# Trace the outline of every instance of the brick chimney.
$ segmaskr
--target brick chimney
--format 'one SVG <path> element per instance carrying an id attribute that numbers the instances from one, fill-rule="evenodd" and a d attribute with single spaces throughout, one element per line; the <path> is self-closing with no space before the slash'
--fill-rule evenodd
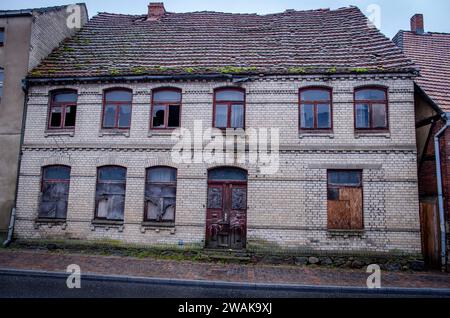
<path id="1" fill-rule="evenodd" d="M 157 21 L 159 20 L 163 17 L 166 12 L 164 7 L 164 3 L 160 2 L 156 2 L 154 3 L 149 3 L 148 8 L 148 16 L 147 20 L 152 21 Z"/>
<path id="2" fill-rule="evenodd" d="M 411 31 L 417 34 L 423 34 L 424 32 L 424 21 L 423 14 L 415 14 L 413 17 L 412 16 L 410 21 L 411 25 Z"/>

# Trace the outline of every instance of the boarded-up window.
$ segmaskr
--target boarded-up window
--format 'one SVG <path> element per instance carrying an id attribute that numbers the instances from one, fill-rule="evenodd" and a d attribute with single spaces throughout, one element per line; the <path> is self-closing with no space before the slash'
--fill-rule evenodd
<path id="1" fill-rule="evenodd" d="M 112 220 L 117 221 L 123 221 L 124 217 L 125 194 L 126 182 L 126 168 L 115 166 L 109 166 L 105 167 L 98 168 L 97 186 L 96 189 L 96 219 Z"/>
<path id="2" fill-rule="evenodd" d="M 43 168 L 42 182 L 41 187 L 41 199 L 39 213 L 39 218 L 66 219 L 70 177 L 70 167 L 62 166 L 49 166 Z"/>
<path id="3" fill-rule="evenodd" d="M 328 229 L 335 230 L 356 230 L 363 229 L 363 206 L 362 183 L 362 172 L 359 170 L 328 170 Z"/>
<path id="4" fill-rule="evenodd" d="M 177 181 L 177 169 L 166 167 L 154 167 L 147 169 L 145 193 L 145 212 L 144 221 L 161 222 L 175 222 L 176 191 Z"/>

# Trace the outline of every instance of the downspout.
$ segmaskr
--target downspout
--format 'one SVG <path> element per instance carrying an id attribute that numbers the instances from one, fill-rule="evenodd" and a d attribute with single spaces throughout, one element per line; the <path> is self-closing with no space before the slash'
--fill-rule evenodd
<path id="1" fill-rule="evenodd" d="M 441 165 L 440 142 L 440 138 L 450 125 L 450 122 L 448 121 L 447 114 L 443 114 L 443 118 L 445 121 L 445 125 L 437 133 L 434 138 L 434 145 L 436 166 L 437 178 L 438 197 L 439 219 L 440 223 L 441 245 L 441 262 L 443 269 L 446 265 L 446 232 L 445 227 L 444 204 L 443 193 L 442 174 Z"/>
<path id="2" fill-rule="evenodd" d="M 28 83 L 24 80 L 22 83 L 22 88 L 24 92 L 24 102 L 22 118 L 21 132 L 19 152 L 17 172 L 15 190 L 14 206 L 12 209 L 10 217 L 10 223 L 8 228 L 8 232 L 7 239 L 3 243 L 3 247 L 8 247 L 12 241 L 15 222 L 16 216 L 16 210 L 18 193 L 19 183 L 19 178 L 21 169 L 22 155 L 23 157 L 22 149 L 24 141 L 25 124 L 27 115 L 28 93 Z"/>

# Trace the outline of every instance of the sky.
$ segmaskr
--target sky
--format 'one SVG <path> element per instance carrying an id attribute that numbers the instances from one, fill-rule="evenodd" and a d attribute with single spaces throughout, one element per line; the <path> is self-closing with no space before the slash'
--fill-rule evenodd
<path id="1" fill-rule="evenodd" d="M 216 11 L 238 13 L 253 13 L 264 14 L 282 12 L 287 9 L 304 10 L 324 8 L 335 9 L 352 5 L 357 6 L 367 15 L 379 17 L 377 25 L 385 35 L 391 38 L 400 30 L 410 30 L 409 22 L 410 17 L 416 13 L 424 13 L 425 31 L 450 33 L 450 0 L 444 0 L 151 0 L 73 0 L 16 0 L 12 1 L 0 0 L 0 10 L 19 9 L 42 7 L 66 4 L 74 2 L 86 2 L 90 17 L 99 12 L 104 12 L 130 14 L 146 14 L 148 2 L 163 2 L 167 11 L 173 12 Z"/>

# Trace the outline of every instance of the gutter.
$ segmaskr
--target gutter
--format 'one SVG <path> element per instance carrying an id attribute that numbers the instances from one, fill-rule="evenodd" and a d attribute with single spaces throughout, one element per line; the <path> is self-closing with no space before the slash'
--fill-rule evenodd
<path id="1" fill-rule="evenodd" d="M 10 223 L 8 228 L 8 232 L 7 239 L 3 243 L 3 247 L 8 247 L 12 241 L 15 222 L 16 216 L 16 210 L 18 194 L 19 182 L 21 167 L 22 158 L 23 154 L 22 150 L 24 142 L 24 138 L 25 126 L 27 115 L 28 93 L 28 87 L 24 79 L 22 82 L 22 88 L 24 92 L 24 104 L 22 118 L 21 133 L 20 142 L 18 163 L 16 180 L 15 191 L 14 206 L 12 209 L 10 217 Z"/>
<path id="2" fill-rule="evenodd" d="M 445 121 L 445 125 L 437 133 L 434 138 L 434 143 L 435 157 L 437 178 L 438 196 L 439 219 L 440 223 L 441 249 L 441 263 L 443 269 L 446 265 L 446 234 L 445 225 L 444 204 L 443 193 L 442 170 L 441 163 L 440 142 L 440 138 L 444 133 L 450 126 L 450 122 L 448 117 L 450 114 L 446 113 L 442 116 Z"/>

